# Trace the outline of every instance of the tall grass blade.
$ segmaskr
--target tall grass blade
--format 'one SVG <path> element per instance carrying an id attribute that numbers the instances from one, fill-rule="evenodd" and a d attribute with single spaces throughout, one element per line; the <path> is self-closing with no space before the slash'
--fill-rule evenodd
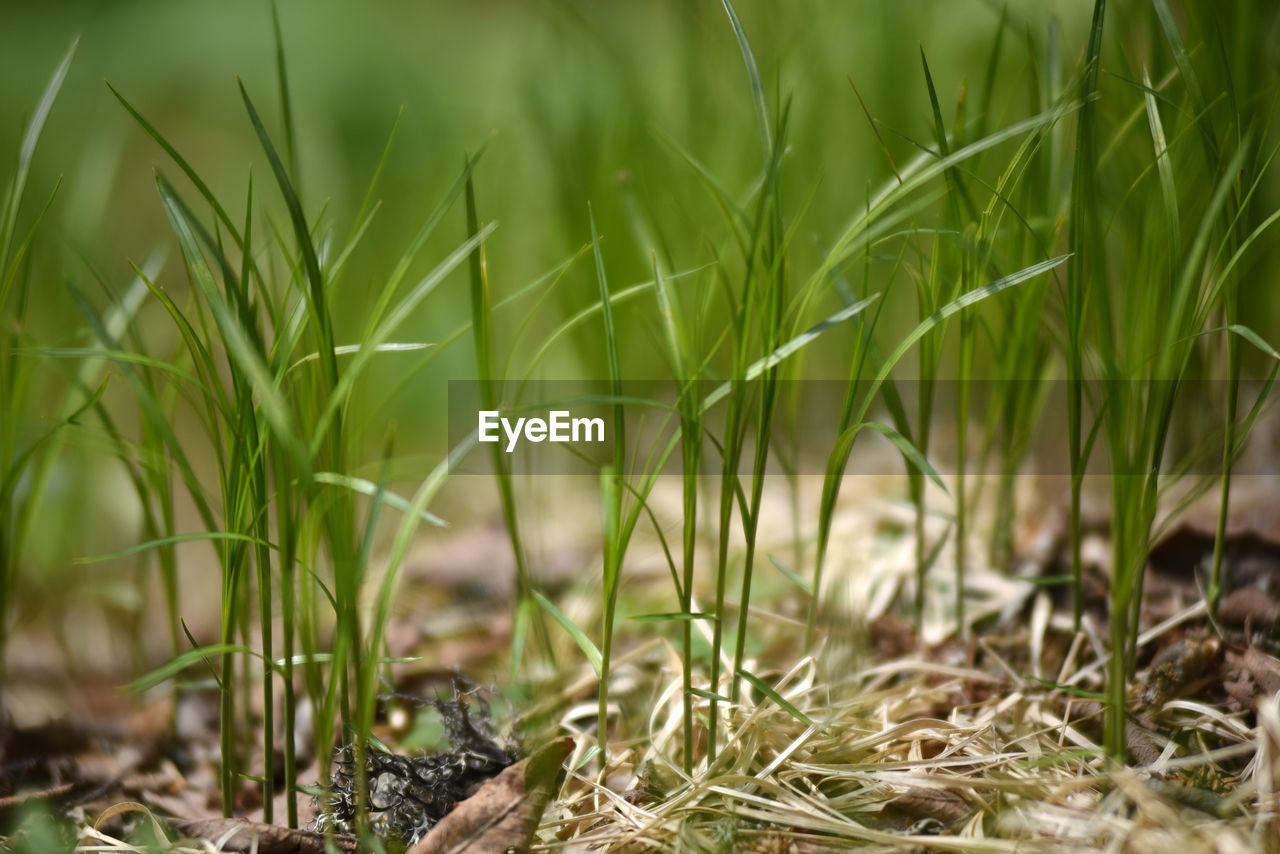
<path id="1" fill-rule="evenodd" d="M 1083 103 L 1079 113 L 1070 199 L 1068 244 L 1071 256 L 1067 269 L 1067 285 L 1065 297 L 1068 395 L 1068 447 L 1071 482 L 1069 537 L 1071 547 L 1070 568 L 1072 579 L 1073 625 L 1079 631 L 1083 610 L 1081 505 L 1084 473 L 1088 461 L 1083 452 L 1082 438 L 1085 335 L 1085 318 L 1092 288 L 1103 289 L 1104 264 L 1094 223 L 1097 187 L 1097 125 L 1095 97 L 1099 81 L 1106 0 L 1095 0 L 1086 53 L 1081 96 Z"/>

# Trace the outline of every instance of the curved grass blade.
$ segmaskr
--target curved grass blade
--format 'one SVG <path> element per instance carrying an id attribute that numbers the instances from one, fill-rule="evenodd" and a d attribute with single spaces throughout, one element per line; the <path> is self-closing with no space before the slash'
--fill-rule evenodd
<path id="1" fill-rule="evenodd" d="M 807 595 L 811 595 L 813 590 L 811 581 L 804 578 L 788 566 L 773 555 L 769 555 L 769 559 L 775 568 L 798 588 Z"/>
<path id="2" fill-rule="evenodd" d="M 401 496 L 386 489 L 377 483 L 361 478 L 329 472 L 316 472 L 311 477 L 317 482 L 341 487 L 366 496 L 373 497 L 379 502 L 406 513 L 412 512 L 411 502 Z M 421 520 L 437 527 L 449 527 L 449 523 L 424 509 L 417 512 Z"/>
<path id="3" fill-rule="evenodd" d="M 224 656 L 228 654 L 242 654 L 261 659 L 261 655 L 249 647 L 233 644 L 213 644 L 196 648 L 178 656 L 164 665 L 125 686 L 124 690 L 133 693 L 142 693 L 171 678 L 191 666 L 201 663 L 208 663 L 209 656 Z"/>
<path id="4" fill-rule="evenodd" d="M 757 676 L 744 669 L 739 669 L 736 674 L 744 679 L 794 718 L 807 726 L 817 726 L 814 721 Z"/>
<path id="5" fill-rule="evenodd" d="M 936 471 L 916 445 L 908 438 L 893 428 L 881 422 L 873 421 L 863 422 L 860 426 L 871 429 L 884 435 L 898 450 L 907 462 L 927 477 L 946 494 L 951 495 L 949 490 Z"/>
<path id="6" fill-rule="evenodd" d="M 244 543 L 276 549 L 276 544 L 248 535 L 233 532 L 209 531 L 205 532 L 176 535 L 157 539 L 135 545 L 119 551 L 75 558 L 74 562 L 78 564 L 87 564 L 115 560 L 158 548 L 181 543 L 197 541 L 227 541 Z"/>
<path id="7" fill-rule="evenodd" d="M 300 200 L 289 174 L 261 120 L 242 81 L 237 80 L 245 106 L 288 209 L 298 250 L 301 254 L 309 288 L 310 308 L 317 325 L 325 375 L 331 386 L 336 386 L 338 381 L 337 363 L 333 352 L 335 347 L 331 319 L 327 305 L 323 278 L 318 257 Z"/>
<path id="8" fill-rule="evenodd" d="M 603 681 L 604 677 L 602 664 L 603 660 L 601 652 L 584 632 L 575 624 L 549 599 L 541 592 L 535 589 L 531 591 L 533 600 L 551 616 L 570 636 L 582 651 L 598 677 Z"/>

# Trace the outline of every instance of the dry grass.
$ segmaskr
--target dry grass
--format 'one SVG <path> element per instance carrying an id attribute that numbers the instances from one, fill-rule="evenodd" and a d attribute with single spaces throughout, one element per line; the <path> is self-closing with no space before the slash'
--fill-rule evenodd
<path id="1" fill-rule="evenodd" d="M 601 767 L 593 735 L 594 705 L 572 702 L 593 679 L 588 672 L 563 694 L 562 725 L 579 743 L 562 796 L 544 818 L 541 850 L 716 851 L 934 850 L 939 851 L 1089 850 L 1190 852 L 1272 851 L 1280 840 L 1280 697 L 1272 697 L 1254 714 L 1230 712 L 1198 701 L 1171 699 L 1147 717 L 1155 732 L 1135 726 L 1135 736 L 1159 756 L 1141 767 L 1113 767 L 1101 750 L 1101 708 L 1078 693 L 1101 691 L 1106 660 L 1099 632 L 1091 626 L 1072 636 L 1069 613 L 1055 613 L 1048 595 L 1033 585 L 975 566 L 968 581 L 971 618 L 1004 614 L 967 646 L 951 641 L 878 662 L 858 654 L 876 641 L 866 634 L 896 598 L 910 602 L 913 571 L 910 543 L 896 539 L 902 509 L 871 499 L 847 509 L 845 574 L 831 588 L 846 591 L 844 611 L 828 624 L 854 628 L 831 634 L 815 656 L 794 660 L 796 626 L 784 603 L 760 603 L 768 614 L 760 622 L 764 652 L 749 665 L 813 723 L 808 725 L 760 694 L 721 706 L 725 747 L 710 768 L 703 760 L 689 779 L 680 771 L 680 661 L 677 649 L 665 643 L 637 646 L 615 670 L 612 695 L 618 701 L 607 764 Z M 1200 603 L 1146 630 L 1144 645 L 1204 614 Z M 955 601 L 948 572 L 934 572 L 929 602 Z M 941 608 L 924 628 L 926 639 L 946 634 Z"/>
<path id="2" fill-rule="evenodd" d="M 984 568 L 976 548 L 967 581 L 968 618 L 985 626 L 965 645 L 949 637 L 952 617 L 940 603 L 928 612 L 922 642 L 886 615 L 913 598 L 914 573 L 910 507 L 885 500 L 896 484 L 864 479 L 840 510 L 826 636 L 814 657 L 798 657 L 804 605 L 768 576 L 752 617 L 756 653 L 747 665 L 812 722 L 807 724 L 758 692 L 721 705 L 723 747 L 711 768 L 702 758 L 691 778 L 681 772 L 681 667 L 679 650 L 645 623 L 620 632 L 620 653 L 612 665 L 609 758 L 602 766 L 596 740 L 596 675 L 586 664 L 557 678 L 558 692 L 543 692 L 532 717 L 554 710 L 554 720 L 577 743 L 561 793 L 544 816 L 536 850 L 821 852 L 839 850 L 1232 852 L 1275 851 L 1280 835 L 1280 696 L 1271 697 L 1254 713 L 1234 713 L 1196 700 L 1172 698 L 1147 717 L 1156 730 L 1140 737 L 1159 757 L 1140 767 L 1113 767 L 1102 753 L 1100 705 L 1080 694 L 1101 692 L 1106 660 L 1101 630 L 1087 620 L 1083 631 L 1072 635 L 1070 614 L 1037 585 Z M 641 538 L 633 548 L 623 593 L 635 614 L 671 595 L 657 544 Z M 588 631 L 598 620 L 598 578 L 583 572 L 577 587 L 565 594 L 566 611 Z M 1032 500 L 1025 515 L 1023 554 L 1033 554 L 1057 518 Z M 785 500 L 775 493 L 774 526 L 762 539 L 768 554 L 791 554 Z M 1203 618 L 1202 602 L 1145 629 L 1144 646 Z M 80 852 L 142 850 L 87 826 L 81 830 Z M 930 603 L 954 602 L 953 573 L 936 570 L 930 577 Z M 654 494 L 657 517 L 677 517 L 678 485 Z M 579 546 L 592 532 L 564 526 L 549 547 Z M 217 852 L 217 842 L 173 844 L 172 852 Z M 576 661 L 574 646 L 562 635 L 561 661 Z M 931 520 L 930 536 L 942 536 L 948 523 L 941 517 Z M 951 563 L 948 544 L 937 559 L 941 568 Z M 704 724 L 710 703 L 703 699 L 696 710 Z M 709 641 L 708 625 L 695 624 Z"/>

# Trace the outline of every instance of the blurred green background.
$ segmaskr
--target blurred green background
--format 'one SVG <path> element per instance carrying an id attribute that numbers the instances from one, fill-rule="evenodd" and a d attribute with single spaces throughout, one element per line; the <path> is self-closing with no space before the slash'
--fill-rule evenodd
<path id="1" fill-rule="evenodd" d="M 624 215 L 628 193 L 650 213 L 677 269 L 706 263 L 724 234 L 719 213 L 686 164 L 660 138 L 668 135 L 706 165 L 732 193 L 744 194 L 761 163 L 742 59 L 719 2 L 295 3 L 279 4 L 300 145 L 302 194 L 310 217 L 325 207 L 324 225 L 345 238 L 399 108 L 405 113 L 378 195 L 384 204 L 343 287 L 354 303 L 387 272 L 424 218 L 455 179 L 466 153 L 489 143 L 478 176 L 481 216 L 501 223 L 488 251 L 498 293 L 526 284 L 588 243 L 587 202 L 593 205 L 614 287 L 649 278 L 650 263 Z M 273 192 L 234 81 L 241 78 L 279 139 L 280 129 L 269 6 L 265 3 L 7 3 L 0 13 L 0 156 L 12 159 L 25 116 L 69 42 L 79 36 L 79 51 L 37 156 L 29 205 L 61 174 L 65 178 L 38 256 L 53 276 L 83 277 L 86 262 L 117 283 L 156 249 L 174 245 L 151 178 L 154 169 L 179 179 L 175 168 L 110 95 L 108 80 L 184 154 L 233 214 L 238 215 L 251 165 L 262 196 Z M 795 208 L 806 207 L 793 265 L 805 270 L 865 200 L 870 187 L 891 174 L 849 84 L 856 83 L 876 118 L 912 140 L 929 139 L 929 111 L 918 50 L 925 48 L 947 110 L 963 87 L 979 86 L 1001 14 L 999 4 L 983 2 L 842 2 L 743 3 L 741 13 L 772 93 L 794 98 L 787 177 Z M 1063 50 L 1078 54 L 1089 9 L 1081 2 L 1011 3 L 1009 31 L 1041 44 L 1057 27 Z M 1025 116 L 1027 49 L 1007 35 L 994 124 Z M 416 333 L 431 341 L 465 316 L 463 286 L 424 310 Z M 588 264 L 575 267 L 563 289 L 564 304 L 582 306 L 596 289 Z M 424 253 L 418 267 L 426 269 L 464 236 L 459 216 Z M 917 151 L 909 140 L 888 133 L 886 140 L 899 163 Z M 560 370 L 576 371 L 579 352 L 558 353 Z M 466 371 L 465 347 L 449 371 Z M 57 304 L 56 284 L 43 295 Z M 182 279 L 170 264 L 167 279 Z"/>
<path id="2" fill-rule="evenodd" d="M 477 175 L 481 217 L 500 224 L 487 249 L 498 298 L 574 256 L 591 239 L 586 206 L 592 204 L 614 289 L 651 278 L 651 262 L 629 219 L 628 206 L 648 218 L 677 271 L 711 263 L 728 235 L 722 215 L 691 169 L 662 138 L 669 137 L 705 165 L 729 192 L 744 198 L 761 165 L 757 132 L 739 49 L 719 2 L 343 3 L 284 1 L 279 4 L 299 142 L 301 188 L 308 215 L 343 245 L 400 108 L 404 117 L 376 196 L 383 203 L 342 284 L 341 341 L 356 341 L 367 302 L 456 176 L 466 154 L 488 145 Z M 35 252 L 42 305 L 34 318 L 51 343 L 69 343 L 81 330 L 60 283 L 70 278 L 88 292 L 96 275 L 118 290 L 158 248 L 170 252 L 161 280 L 172 290 L 187 286 L 152 177 L 158 169 L 194 199 L 180 173 L 111 95 L 103 80 L 115 87 L 186 157 L 231 213 L 240 218 L 251 166 L 259 199 L 279 202 L 235 84 L 241 78 L 279 142 L 282 135 L 269 4 L 260 2 L 6 3 L 0 11 L 0 157 L 11 163 L 24 121 L 57 61 L 75 37 L 80 47 L 36 157 L 26 206 L 33 211 L 60 175 L 63 183 Z M 925 49 L 947 110 L 984 75 L 1003 8 L 995 2 L 747 2 L 739 9 L 773 99 L 793 98 L 786 177 L 794 211 L 804 210 L 790 264 L 803 276 L 891 171 L 851 87 L 854 82 L 886 132 L 888 148 L 901 164 L 931 135 L 919 50 Z M 1027 115 L 1028 57 L 1054 38 L 1073 55 L 1080 51 L 1090 5 L 1082 2 L 1010 3 L 994 125 Z M 401 425 L 401 446 L 444 405 L 444 378 L 473 375 L 471 352 L 465 343 L 442 355 L 388 403 L 384 417 Z M 625 363 L 635 379 L 666 377 L 651 299 L 619 307 Z M 561 320 L 597 298 L 590 258 L 576 262 L 526 334 L 535 346 Z M 401 338 L 437 341 L 468 318 L 465 278 L 459 274 L 423 307 Z M 567 338 L 549 354 L 541 376 L 554 379 L 604 375 L 595 327 Z M 413 269 L 425 272 L 465 237 L 460 212 L 439 229 Z M 813 378 L 844 378 L 846 345 L 832 340 L 815 350 L 805 369 Z M 413 358 L 387 358 L 374 366 L 384 382 L 396 382 Z M 158 304 L 141 313 L 156 335 L 173 335 Z M 512 333 L 523 314 L 503 315 Z"/>

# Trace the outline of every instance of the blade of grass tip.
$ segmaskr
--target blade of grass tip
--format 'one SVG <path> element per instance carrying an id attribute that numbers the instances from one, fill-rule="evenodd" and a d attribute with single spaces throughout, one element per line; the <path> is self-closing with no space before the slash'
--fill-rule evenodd
<path id="1" fill-rule="evenodd" d="M 805 289 L 822 282 L 853 253 L 859 251 L 864 236 L 877 225 L 896 223 L 901 218 L 890 208 L 926 185 L 953 165 L 958 164 L 1013 138 L 1051 126 L 1083 105 L 1079 102 L 1069 102 L 1010 125 L 954 151 L 946 157 L 940 158 L 932 151 L 925 151 L 902 168 L 900 177 L 895 177 L 870 200 L 863 211 L 846 226 L 835 240 L 822 262 L 811 275 Z"/>
<path id="2" fill-rule="evenodd" d="M 603 680 L 603 674 L 602 655 L 599 649 L 582 630 L 549 599 L 541 591 L 533 590 L 532 595 L 533 600 L 562 627 L 580 649 L 598 677 Z"/>
<path id="3" fill-rule="evenodd" d="M 652 528 L 658 539 L 666 563 L 670 572 L 678 600 L 683 601 L 685 594 L 676 563 L 672 555 L 666 536 L 644 493 L 634 488 L 631 484 L 624 481 L 622 485 L 635 501 L 635 508 L 643 512 L 650 522 Z M 647 470 L 651 471 L 656 467 L 651 459 Z M 583 460 L 588 459 L 582 454 Z"/>
<path id="4" fill-rule="evenodd" d="M 783 697 L 771 686 L 755 675 L 744 669 L 740 669 L 737 674 L 745 680 L 798 721 L 807 726 L 816 726 L 815 722 L 808 716 L 801 711 L 792 703 Z"/>
<path id="5" fill-rule="evenodd" d="M 271 7 L 272 24 L 279 95 L 285 142 L 285 147 L 288 157 L 288 171 L 294 186 L 299 186 L 296 139 L 294 129 L 294 122 L 281 25 L 278 10 L 278 3 L 272 0 Z"/>
<path id="6" fill-rule="evenodd" d="M 743 255 L 747 255 L 749 239 L 748 235 L 749 225 L 748 217 L 734 198 L 712 172 L 671 136 L 663 132 L 655 132 L 658 140 L 664 143 L 682 160 L 692 169 L 701 184 L 719 209 L 725 221 L 731 227 L 738 249 Z"/>
<path id="7" fill-rule="evenodd" d="M 1145 66 L 1142 71 L 1142 81 L 1145 87 L 1144 100 L 1157 168 L 1166 222 L 1166 238 L 1171 260 L 1171 268 L 1176 269 L 1177 260 L 1181 253 L 1181 228 L 1176 185 L 1168 145 L 1148 72 Z"/>
<path id="8" fill-rule="evenodd" d="M 799 589 L 807 595 L 812 595 L 812 582 L 804 578 L 788 566 L 773 555 L 769 555 L 770 560 L 776 569 L 781 573 Z"/>
<path id="9" fill-rule="evenodd" d="M 603 310 L 603 302 L 595 302 L 571 316 L 550 333 L 528 361 L 525 371 L 526 375 L 532 375 L 533 369 L 537 367 L 552 349 L 554 345 L 564 338 L 569 332 L 585 323 Z M 607 301 L 610 306 L 615 306 L 639 296 L 655 287 L 654 281 L 646 281 L 611 293 Z"/>
<path id="10" fill-rule="evenodd" d="M 38 213 L 33 217 L 24 237 L 12 251 L 11 257 L 0 254 L 0 297 L 0 306 L 6 306 L 12 286 L 42 224 L 50 211 L 62 185 L 61 175 L 56 181 L 46 201 Z M 22 312 L 26 298 L 25 288 L 20 292 L 21 296 L 13 308 Z M 12 213 L 16 215 L 16 208 Z"/>
<path id="11" fill-rule="evenodd" d="M 387 505 L 404 513 L 412 512 L 412 505 L 407 499 L 385 488 L 383 484 L 370 481 L 366 479 L 329 472 L 315 472 L 313 478 L 316 482 L 341 487 L 356 493 L 375 498 L 378 503 Z M 435 514 L 423 510 L 418 512 L 421 520 L 431 525 L 439 527 L 449 527 L 449 523 Z"/>
<path id="12" fill-rule="evenodd" d="M 145 132 L 149 136 L 154 140 L 189 180 L 203 199 L 210 205 L 217 219 L 228 231 L 242 249 L 241 238 L 230 216 L 212 191 L 190 164 L 155 127 L 148 122 L 110 83 L 104 83 L 114 96 Z"/>
<path id="13" fill-rule="evenodd" d="M 903 182 L 903 178 L 895 162 L 877 123 L 859 90 L 851 77 L 846 77 L 865 117 L 875 137 L 888 166 L 900 186 Z"/>
<path id="14" fill-rule="evenodd" d="M 7 189 L 3 210 L 0 214 L 0 273 L 5 273 L 9 263 L 13 236 L 36 148 L 54 104 L 66 77 L 78 46 L 78 37 L 71 44 L 45 88 L 28 123 L 20 145 L 16 171 Z M 7 274 L 4 287 L 0 287 L 0 306 L 6 305 L 8 278 Z"/>
<path id="15" fill-rule="evenodd" d="M 397 113 L 381 153 L 366 188 L 365 194 L 353 220 L 353 233 L 348 239 L 348 243 L 354 242 L 356 228 L 366 221 L 372 214 L 377 205 L 374 198 L 375 191 L 379 184 L 389 158 L 392 147 L 405 112 L 405 108 L 402 104 Z"/>
<path id="16" fill-rule="evenodd" d="M 946 494 L 950 496 L 950 490 L 924 455 L 910 439 L 888 425 L 881 422 L 869 421 L 863 423 L 863 426 L 883 435 L 897 448 L 899 452 L 911 465 L 928 478 Z"/>
<path id="17" fill-rule="evenodd" d="M 336 387 L 338 380 L 336 359 L 333 353 L 335 345 L 330 314 L 328 310 L 320 265 L 301 203 L 290 177 L 242 81 L 237 81 L 248 115 L 270 164 L 288 210 L 299 252 L 302 256 L 310 295 L 310 306 L 319 334 L 319 347 L 325 376 L 331 388 Z"/>
<path id="18" fill-rule="evenodd" d="M 276 548 L 275 544 L 250 535 L 235 532 L 217 531 L 207 531 L 194 533 L 172 535 L 137 544 L 118 551 L 74 558 L 73 564 L 87 564 L 117 560 L 155 549 L 188 542 L 209 541 L 221 541 Z"/>
<path id="19" fill-rule="evenodd" d="M 873 392 L 881 386 L 898 362 L 916 342 L 945 319 L 1002 291 L 1050 271 L 1068 260 L 1069 255 L 1061 255 L 1030 266 L 960 295 L 921 321 L 899 344 L 882 365 L 873 385 Z M 862 419 L 870 403 L 868 398 L 858 421 Z"/>
<path id="20" fill-rule="evenodd" d="M 379 353 L 410 352 L 427 350 L 437 345 L 426 342 L 389 342 L 369 348 L 372 352 Z M 303 365 L 319 359 L 319 352 L 312 352 L 299 358 L 290 364 L 284 371 L 286 375 L 293 372 Z M 361 343 L 351 345 L 341 345 L 335 348 L 335 354 L 339 356 L 353 355 L 359 352 L 365 347 Z"/>
<path id="21" fill-rule="evenodd" d="M 476 153 L 467 157 L 464 169 L 455 179 L 450 188 L 433 209 L 410 243 L 401 255 L 378 295 L 368 319 L 365 337 L 369 336 L 382 322 L 396 291 L 428 240 L 457 199 L 463 195 L 466 185 L 485 150 L 483 146 Z"/>
<path id="22" fill-rule="evenodd" d="M 143 693 L 175 676 L 193 665 L 208 661 L 210 656 L 219 656 L 229 653 L 244 654 L 261 659 L 260 653 L 242 645 L 221 643 L 202 646 L 182 654 L 156 669 L 125 686 L 124 690 L 131 693 Z"/>
<path id="23" fill-rule="evenodd" d="M 525 294 L 540 291 L 539 295 L 525 313 L 514 334 L 510 335 L 507 356 L 498 375 L 508 378 L 514 374 L 513 365 L 525 336 L 532 328 L 541 308 L 549 303 L 571 266 L 588 252 L 591 243 L 586 243 L 578 251 L 561 263 L 551 272 L 538 277 L 497 302 L 494 307 L 497 312 L 516 302 Z M 520 399 L 524 384 L 533 374 L 532 361 L 523 378 L 519 378 L 513 399 Z M 445 346 L 450 340 L 446 339 L 440 346 Z"/>
<path id="24" fill-rule="evenodd" d="M 736 37 L 749 78 L 753 106 L 760 136 L 761 150 L 766 163 L 773 157 L 773 141 L 772 128 L 763 84 L 751 46 L 740 20 L 730 0 L 722 0 L 724 8 Z"/>
<path id="25" fill-rule="evenodd" d="M 944 178 L 949 190 L 948 196 L 957 222 L 961 221 L 960 207 L 962 203 L 969 220 L 975 221 L 979 219 L 976 208 L 966 186 L 960 180 L 959 170 L 955 164 L 944 171 Z M 923 47 L 920 48 L 920 55 L 935 127 L 935 136 L 939 149 L 940 158 L 947 158 L 951 152 L 935 86 Z"/>
<path id="26" fill-rule="evenodd" d="M 758 378 L 766 371 L 780 364 L 830 329 L 854 317 L 878 299 L 879 294 L 874 294 L 831 315 L 785 343 L 766 356 L 752 363 L 745 371 L 744 379 L 749 382 Z M 703 399 L 701 408 L 703 413 L 728 395 L 732 387 L 732 382 L 725 382 L 718 386 Z"/>

